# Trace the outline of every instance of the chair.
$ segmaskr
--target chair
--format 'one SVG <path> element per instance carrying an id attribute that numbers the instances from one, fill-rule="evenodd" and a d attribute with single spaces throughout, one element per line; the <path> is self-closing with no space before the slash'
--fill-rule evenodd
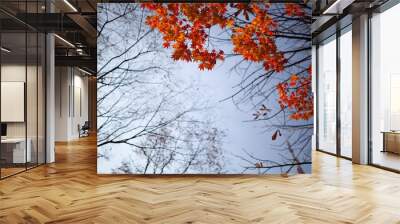
<path id="1" fill-rule="evenodd" d="M 79 127 L 81 125 L 78 125 L 79 132 L 79 138 L 83 137 L 87 137 L 89 135 L 90 125 L 89 121 L 85 121 L 85 123 L 81 126 L 83 127 Z"/>

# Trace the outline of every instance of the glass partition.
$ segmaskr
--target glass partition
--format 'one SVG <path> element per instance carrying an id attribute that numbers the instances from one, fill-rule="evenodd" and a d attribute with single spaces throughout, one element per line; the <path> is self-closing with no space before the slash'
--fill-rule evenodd
<path id="1" fill-rule="evenodd" d="M 37 166 L 46 162 L 45 161 L 45 65 L 46 54 L 45 49 L 46 39 L 43 33 L 13 17 L 13 14 L 9 14 L 0 12 L 0 84 L 0 112 L 1 133 L 0 156 L 0 177 L 1 179 Z M 33 13 L 39 13 L 43 11 L 44 1 L 0 1 L 0 8 L 10 10 L 14 12 L 16 16 L 25 16 L 24 12 Z"/>
<path id="2" fill-rule="evenodd" d="M 27 128 L 26 121 L 26 86 L 26 80 L 27 68 L 26 63 L 27 55 L 26 40 L 26 32 L 16 32 L 4 33 L 4 31 L 1 35 L 2 58 L 1 56 L 1 83 L 0 87 L 1 93 L 1 104 L 0 108 L 1 114 L 1 149 L 2 167 L 1 174 L 3 178 L 25 170 L 27 162 L 31 162 L 31 151 L 26 149 L 28 145 L 26 139 Z"/>

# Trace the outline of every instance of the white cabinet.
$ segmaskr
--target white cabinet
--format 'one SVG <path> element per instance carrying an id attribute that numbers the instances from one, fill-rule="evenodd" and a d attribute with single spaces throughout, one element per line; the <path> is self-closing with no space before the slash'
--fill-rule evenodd
<path id="1" fill-rule="evenodd" d="M 7 147 L 12 147 L 12 162 L 15 163 L 20 163 L 31 162 L 32 160 L 32 152 L 31 154 L 32 143 L 31 139 L 28 138 L 26 142 L 27 143 L 26 152 L 25 149 L 25 138 L 9 138 L 5 139 L 2 139 L 1 142 L 2 145 L 7 145 Z"/>

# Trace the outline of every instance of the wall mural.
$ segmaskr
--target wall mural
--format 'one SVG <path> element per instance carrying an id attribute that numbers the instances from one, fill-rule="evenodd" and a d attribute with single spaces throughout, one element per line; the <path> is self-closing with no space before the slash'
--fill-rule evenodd
<path id="1" fill-rule="evenodd" d="M 313 98 L 311 90 L 311 6 L 306 4 L 260 3 L 208 3 L 188 4 L 166 3 L 106 3 L 98 5 L 98 112 L 98 173 L 103 174 L 292 174 L 311 172 L 311 139 L 313 132 Z"/>

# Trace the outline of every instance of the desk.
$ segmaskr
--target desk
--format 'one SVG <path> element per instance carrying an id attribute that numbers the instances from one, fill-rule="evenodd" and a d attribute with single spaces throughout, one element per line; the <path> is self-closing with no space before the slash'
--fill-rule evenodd
<path id="1" fill-rule="evenodd" d="M 398 154 L 400 154 L 400 132 L 398 131 L 385 131 L 380 133 L 384 134 L 383 135 L 383 148 L 382 152 L 390 152 Z"/>
<path id="2" fill-rule="evenodd" d="M 1 139 L 2 151 L 2 155 L 4 151 L 5 153 L 5 158 L 7 162 L 16 164 L 21 163 L 31 162 L 31 148 L 32 142 L 30 138 L 28 138 L 26 142 L 28 143 L 26 149 L 27 149 L 25 153 L 25 138 L 4 138 L 6 139 Z M 2 156 L 4 159 L 3 155 Z"/>

